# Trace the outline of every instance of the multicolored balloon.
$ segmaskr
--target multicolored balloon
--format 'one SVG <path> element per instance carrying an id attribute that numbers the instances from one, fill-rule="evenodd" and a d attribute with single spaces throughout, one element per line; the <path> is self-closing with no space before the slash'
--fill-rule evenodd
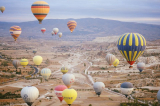
<path id="1" fill-rule="evenodd" d="M 62 67 L 61 70 L 62 73 L 65 74 L 68 72 L 68 68 L 66 67 Z"/>
<path id="2" fill-rule="evenodd" d="M 132 68 L 131 64 L 132 65 L 133 65 L 136 59 L 141 55 L 142 55 L 146 47 L 146 41 L 144 37 L 140 34 L 136 33 L 126 33 L 123 35 L 118 39 L 117 46 L 120 52 L 130 65 L 130 68 Z"/>
<path id="3" fill-rule="evenodd" d="M 13 26 L 11 27 L 10 28 L 10 33 L 15 40 L 16 41 L 19 36 L 20 35 L 22 31 L 21 32 L 21 27 L 17 26 Z"/>
<path id="4" fill-rule="evenodd" d="M 67 25 L 71 32 L 72 33 L 74 29 L 75 29 L 77 25 L 76 21 L 72 20 L 68 21 Z"/>
<path id="5" fill-rule="evenodd" d="M 37 19 L 39 22 L 39 24 L 41 24 L 43 19 L 46 17 L 49 12 L 50 8 L 47 2 L 43 1 L 37 1 L 33 3 L 31 7 L 31 10 L 33 14 Z"/>
<path id="6" fill-rule="evenodd" d="M 132 93 L 133 89 L 133 84 L 129 82 L 125 82 L 121 84 L 121 89 L 122 95 L 123 93 L 126 97 Z"/>
<path id="7" fill-rule="evenodd" d="M 42 76 L 45 80 L 49 80 L 47 79 L 49 78 L 51 74 L 51 70 L 48 68 L 44 68 L 41 70 L 41 74 Z"/>
<path id="8" fill-rule="evenodd" d="M 45 28 L 41 28 L 41 32 L 43 33 L 47 30 Z"/>
<path id="9" fill-rule="evenodd" d="M 4 6 L 1 6 L 0 9 L 2 13 L 4 12 L 5 8 Z"/>
<path id="10" fill-rule="evenodd" d="M 64 85 L 59 85 L 55 87 L 54 92 L 57 96 L 59 99 L 61 103 L 63 100 L 62 94 L 63 90 L 67 89 L 68 88 Z"/>

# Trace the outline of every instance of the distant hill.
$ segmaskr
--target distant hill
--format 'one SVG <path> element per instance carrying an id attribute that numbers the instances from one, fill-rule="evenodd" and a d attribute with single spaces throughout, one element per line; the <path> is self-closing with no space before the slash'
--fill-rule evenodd
<path id="1" fill-rule="evenodd" d="M 139 23 L 127 22 L 122 22 L 113 20 L 109 20 L 96 18 L 85 18 L 81 19 L 74 19 L 77 23 L 77 26 L 75 30 L 71 34 L 67 26 L 67 22 L 72 19 L 47 19 L 42 22 L 42 24 L 39 24 L 38 21 L 34 21 L 18 23 L 12 22 L 0 22 L 0 36 L 10 36 L 9 31 L 10 27 L 14 25 L 17 25 L 21 27 L 22 29 L 22 33 L 20 37 L 35 38 L 41 38 L 52 39 L 58 39 L 58 37 L 54 36 L 52 38 L 51 33 L 52 29 L 55 27 L 59 28 L 60 32 L 62 32 L 63 33 L 62 40 L 92 40 L 96 38 L 97 37 L 116 36 L 118 36 L 128 32 L 134 32 L 142 34 L 146 39 L 147 40 L 153 40 L 160 39 L 160 25 L 143 24 Z M 46 30 L 45 34 L 42 34 L 40 30 L 44 27 Z"/>

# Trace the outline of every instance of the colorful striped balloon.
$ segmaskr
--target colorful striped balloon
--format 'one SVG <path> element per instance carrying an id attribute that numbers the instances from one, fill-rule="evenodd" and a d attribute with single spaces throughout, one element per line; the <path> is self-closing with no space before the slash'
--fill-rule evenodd
<path id="1" fill-rule="evenodd" d="M 10 29 L 10 33 L 15 40 L 15 42 L 21 33 L 22 32 L 20 27 L 18 26 L 12 26 Z"/>
<path id="2" fill-rule="evenodd" d="M 43 1 L 36 1 L 38 2 L 34 2 L 31 7 L 31 10 L 33 14 L 37 19 L 39 22 L 40 25 L 42 21 L 45 17 L 46 17 L 49 12 L 50 8 L 48 4 L 49 3 L 47 3 Z"/>
<path id="3" fill-rule="evenodd" d="M 51 73 L 51 70 L 48 68 L 43 68 L 41 71 L 41 73 L 42 77 L 46 80 L 50 77 Z"/>
<path id="4" fill-rule="evenodd" d="M 72 31 L 76 28 L 77 24 L 76 21 L 72 20 L 68 21 L 67 25 L 71 32 L 74 32 Z"/>
<path id="5" fill-rule="evenodd" d="M 144 37 L 140 34 L 136 33 L 126 33 L 123 35 L 118 39 L 117 46 L 120 52 L 130 65 L 133 65 L 133 64 L 138 57 L 142 54 L 143 54 L 144 51 L 146 47 L 146 41 Z M 132 66 L 130 66 L 131 69 Z"/>

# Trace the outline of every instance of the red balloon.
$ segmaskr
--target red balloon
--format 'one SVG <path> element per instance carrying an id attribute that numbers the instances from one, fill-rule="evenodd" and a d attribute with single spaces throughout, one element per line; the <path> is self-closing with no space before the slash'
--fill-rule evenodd
<path id="1" fill-rule="evenodd" d="M 59 98 L 60 102 L 64 101 L 63 100 L 62 94 L 63 90 L 67 89 L 68 88 L 64 85 L 59 85 L 55 87 L 54 91 L 58 98 Z"/>
<path id="2" fill-rule="evenodd" d="M 45 28 L 41 28 L 41 32 L 43 33 L 47 30 Z"/>

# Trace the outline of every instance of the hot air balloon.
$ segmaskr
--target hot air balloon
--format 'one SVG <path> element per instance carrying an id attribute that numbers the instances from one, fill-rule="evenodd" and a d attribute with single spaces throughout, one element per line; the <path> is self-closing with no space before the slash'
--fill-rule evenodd
<path id="1" fill-rule="evenodd" d="M 100 97 L 102 91 L 105 87 L 104 83 L 102 82 L 95 82 L 93 86 L 94 89 L 97 95 Z"/>
<path id="2" fill-rule="evenodd" d="M 52 31 L 51 33 L 53 37 L 54 33 L 54 32 Z"/>
<path id="3" fill-rule="evenodd" d="M 21 59 L 20 64 L 25 68 L 28 64 L 28 60 L 26 59 Z"/>
<path id="4" fill-rule="evenodd" d="M 36 54 L 37 52 L 37 50 L 33 50 L 33 53 Z"/>
<path id="5" fill-rule="evenodd" d="M 63 90 L 67 89 L 68 88 L 64 85 L 59 85 L 55 87 L 54 92 L 57 96 L 59 99 L 61 103 L 63 100 L 62 94 Z"/>
<path id="6" fill-rule="evenodd" d="M 39 95 L 39 91 L 36 87 L 32 86 L 26 86 L 28 87 L 24 87 L 21 91 L 21 96 L 26 103 L 30 106 L 31 106 L 38 97 Z"/>
<path id="7" fill-rule="evenodd" d="M 75 29 L 77 25 L 76 21 L 72 20 L 68 21 L 67 25 L 71 32 L 72 33 L 74 29 Z"/>
<path id="8" fill-rule="evenodd" d="M 146 47 L 146 41 L 144 37 L 140 34 L 136 33 L 126 33 L 123 35 L 118 39 L 117 46 L 120 52 L 130 65 L 130 68 L 132 68 L 131 64 L 132 65 L 133 65 L 136 59 L 142 54 L 143 54 L 144 51 Z"/>
<path id="9" fill-rule="evenodd" d="M 113 63 L 114 68 L 115 67 L 119 64 L 119 60 L 117 59 L 116 58 L 114 62 Z"/>
<path id="10" fill-rule="evenodd" d="M 77 97 L 77 91 L 76 91 L 73 89 L 65 89 L 62 93 L 63 98 L 69 106 L 71 106 L 71 105 L 75 100 Z"/>
<path id="11" fill-rule="evenodd" d="M 75 76 L 72 74 L 64 74 L 62 77 L 63 83 L 69 88 L 70 88 L 72 84 L 73 84 L 75 80 Z"/>
<path id="12" fill-rule="evenodd" d="M 116 59 L 116 57 L 112 54 L 107 54 L 106 57 L 106 59 L 109 65 L 112 65 L 113 63 Z"/>
<path id="13" fill-rule="evenodd" d="M 15 42 L 21 33 L 22 32 L 20 27 L 18 26 L 12 26 L 10 29 L 10 33 L 15 40 Z"/>
<path id="14" fill-rule="evenodd" d="M 145 63 L 141 62 L 138 62 L 137 67 L 137 68 L 141 73 L 145 67 Z"/>
<path id="15" fill-rule="evenodd" d="M 42 76 L 45 80 L 49 80 L 47 79 L 49 78 L 51 74 L 51 70 L 48 68 L 44 68 L 41 70 L 41 74 Z"/>
<path id="16" fill-rule="evenodd" d="M 62 33 L 61 32 L 59 33 L 58 34 L 60 38 L 62 37 Z"/>
<path id="17" fill-rule="evenodd" d="M 47 30 L 45 28 L 41 28 L 41 32 L 43 33 Z"/>
<path id="18" fill-rule="evenodd" d="M 20 64 L 19 60 L 13 60 L 12 65 L 13 63 L 13 65 L 16 69 L 17 71 L 17 69 Z"/>
<path id="19" fill-rule="evenodd" d="M 4 12 L 5 8 L 4 6 L 1 6 L 0 9 L 2 13 Z"/>
<path id="20" fill-rule="evenodd" d="M 132 93 L 133 89 L 133 84 L 129 82 L 125 82 L 121 84 L 121 89 L 122 95 L 123 93 L 126 97 Z"/>
<path id="21" fill-rule="evenodd" d="M 68 72 L 68 68 L 66 67 L 62 67 L 61 70 L 62 73 L 65 74 Z"/>
<path id="22" fill-rule="evenodd" d="M 160 105 L 160 89 L 157 94 L 157 99 Z"/>
<path id="23" fill-rule="evenodd" d="M 44 1 L 37 1 L 33 3 L 31 7 L 31 10 L 33 14 L 37 19 L 39 22 L 39 24 L 41 24 L 43 19 L 46 17 L 49 12 L 50 8 L 48 4 L 49 3 L 47 3 Z"/>
<path id="24" fill-rule="evenodd" d="M 53 31 L 55 35 L 58 33 L 59 29 L 57 28 L 53 28 Z"/>
<path id="25" fill-rule="evenodd" d="M 33 57 L 33 62 L 36 63 L 34 64 L 38 66 L 39 65 L 42 63 L 43 59 L 41 56 L 38 55 Z"/>

